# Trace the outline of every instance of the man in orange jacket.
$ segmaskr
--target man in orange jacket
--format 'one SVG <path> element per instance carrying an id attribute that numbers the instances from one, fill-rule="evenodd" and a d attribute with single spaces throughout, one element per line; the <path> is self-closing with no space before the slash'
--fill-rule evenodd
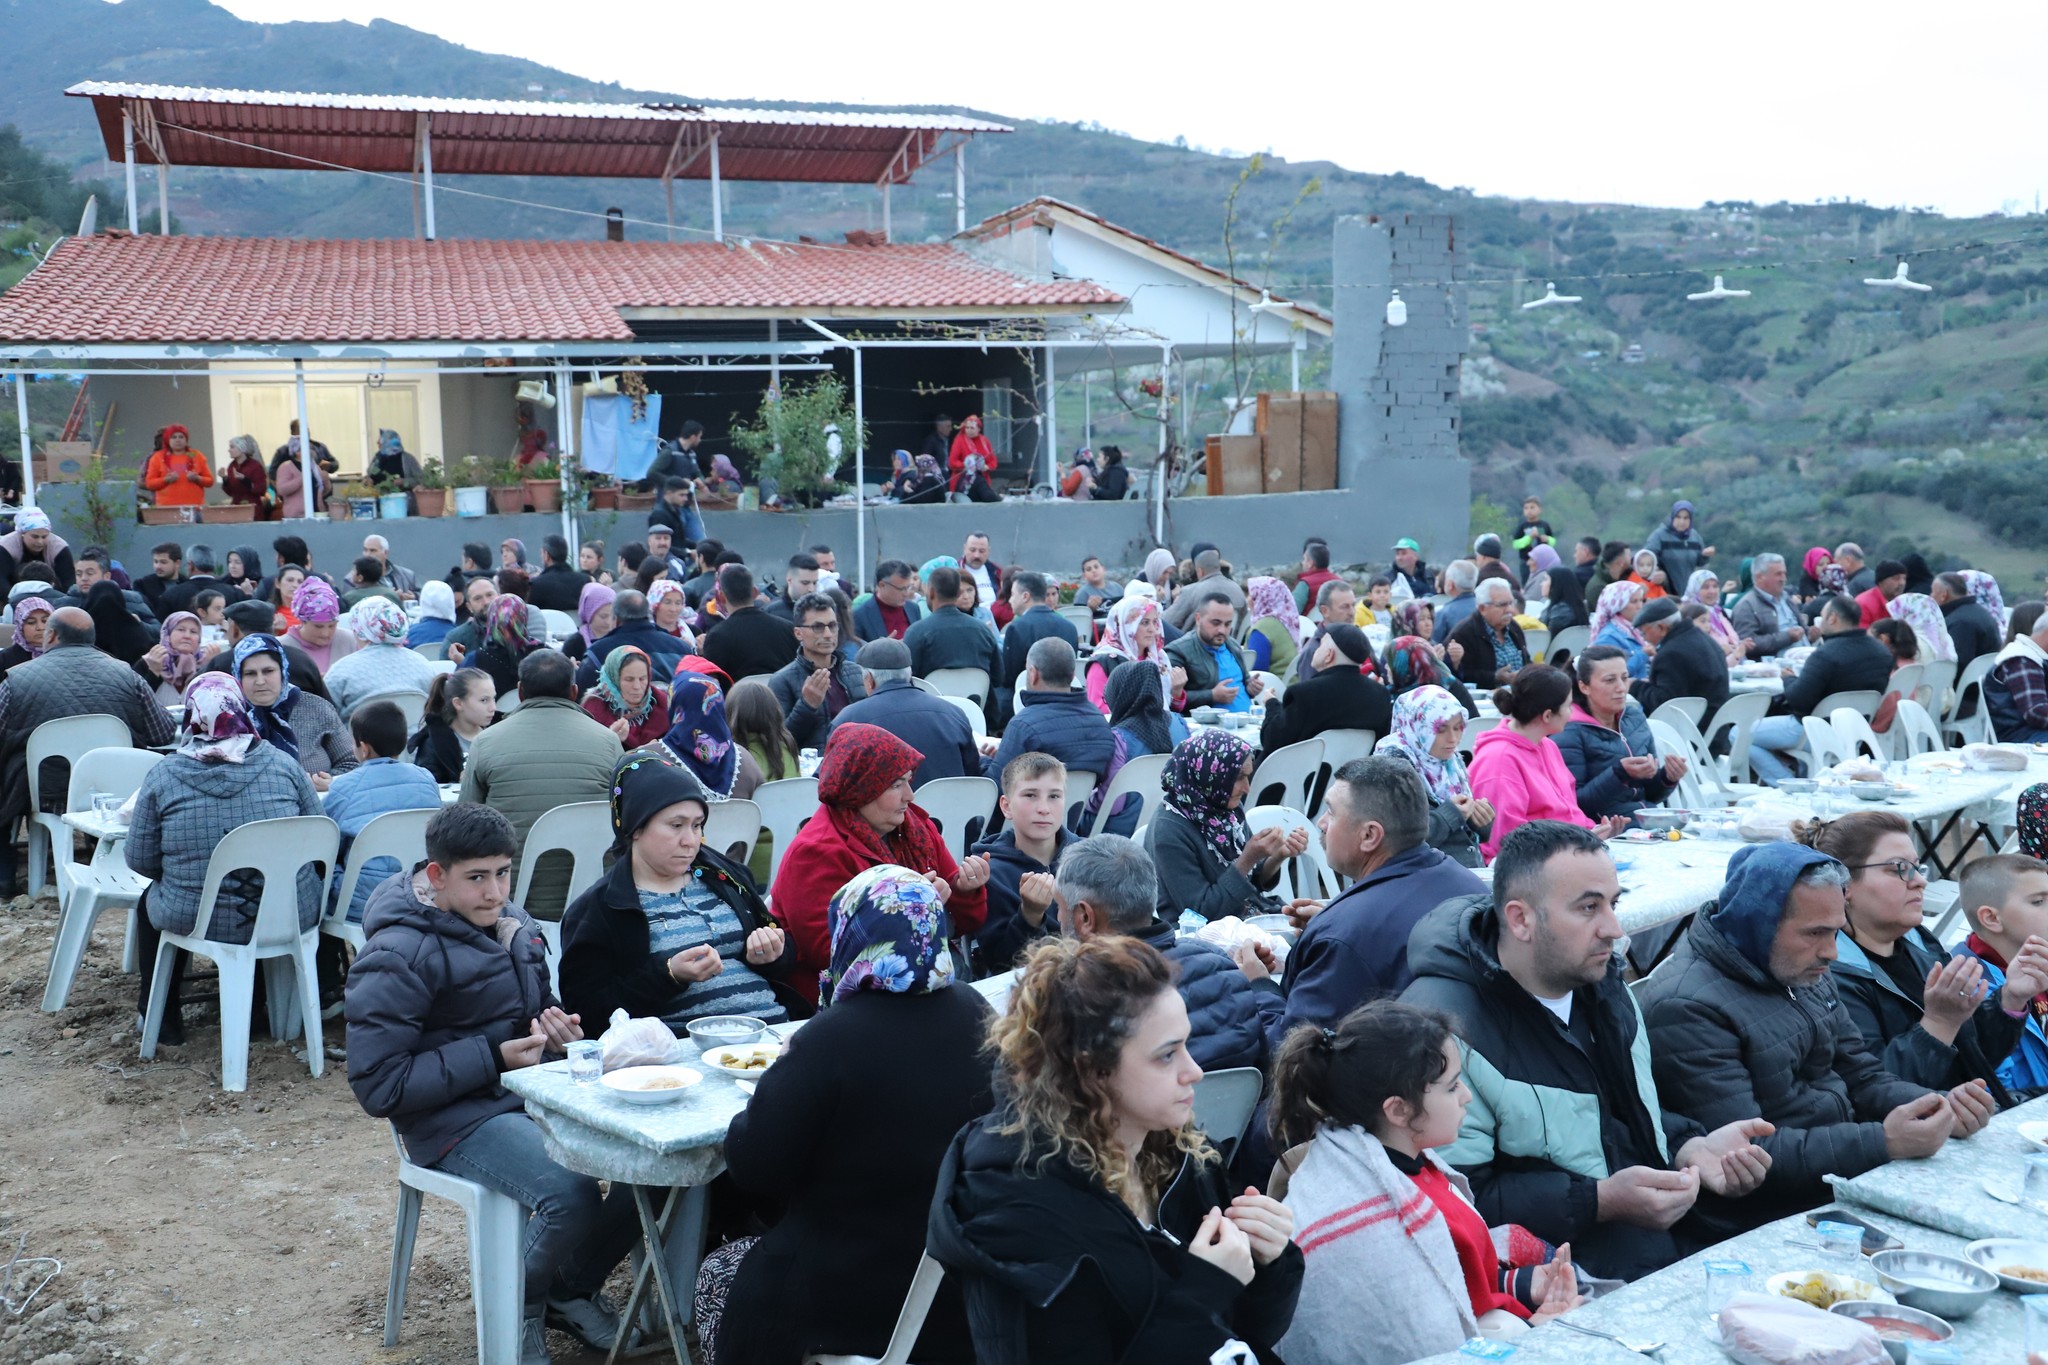
<path id="1" fill-rule="evenodd" d="M 213 484 L 214 476 L 203 453 L 189 447 L 189 434 L 185 426 L 173 424 L 164 428 L 164 447 L 151 454 L 144 473 L 144 486 L 154 495 L 157 506 L 198 506 L 204 502 L 205 490 Z"/>

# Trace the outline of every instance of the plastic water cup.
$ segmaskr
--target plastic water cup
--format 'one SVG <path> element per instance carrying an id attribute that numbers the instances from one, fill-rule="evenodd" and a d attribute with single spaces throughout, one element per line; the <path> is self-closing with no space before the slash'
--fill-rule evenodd
<path id="1" fill-rule="evenodd" d="M 1709 1318 L 1716 1318 L 1733 1296 L 1749 1289 L 1753 1278 L 1752 1268 L 1746 1261 L 1715 1259 L 1704 1262 L 1706 1308 Z"/>
<path id="2" fill-rule="evenodd" d="M 799 751 L 799 772 L 802 777 L 814 777 L 821 763 L 820 752 L 814 748 L 806 748 Z"/>
<path id="3" fill-rule="evenodd" d="M 114 818 L 123 804 L 123 798 L 109 793 L 94 792 L 91 797 L 91 807 L 96 816 L 104 820 Z"/>
<path id="4" fill-rule="evenodd" d="M 2048 1154 L 2033 1154 L 2025 1158 L 2021 1190 L 2022 1199 L 2037 1210 L 2048 1214 Z"/>
<path id="5" fill-rule="evenodd" d="M 578 1084 L 594 1084 L 600 1079 L 602 1072 L 602 1046 L 597 1040 L 583 1039 L 570 1043 L 567 1050 L 569 1073 L 572 1081 Z"/>
<path id="6" fill-rule="evenodd" d="M 1842 1273 L 1855 1273 L 1860 1262 L 1863 1232 L 1861 1228 L 1849 1224 L 1822 1222 L 1816 1227 L 1822 1262 Z"/>

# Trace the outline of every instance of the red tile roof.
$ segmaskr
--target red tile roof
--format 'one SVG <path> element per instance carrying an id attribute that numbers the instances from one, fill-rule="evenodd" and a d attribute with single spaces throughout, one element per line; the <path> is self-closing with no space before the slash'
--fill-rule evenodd
<path id="1" fill-rule="evenodd" d="M 941 243 L 869 246 L 572 241 L 346 240 L 104 235 L 64 241 L 48 260 L 0 297 L 0 343 L 551 341 L 632 340 L 622 309 L 799 310 L 820 317 L 871 310 L 985 309 L 994 314 L 1116 306 L 1121 297 L 1083 281 L 1036 282 Z"/>

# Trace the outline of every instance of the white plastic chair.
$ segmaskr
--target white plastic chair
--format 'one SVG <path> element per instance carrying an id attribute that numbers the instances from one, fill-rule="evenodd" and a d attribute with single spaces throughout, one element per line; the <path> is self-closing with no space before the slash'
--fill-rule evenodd
<path id="1" fill-rule="evenodd" d="M 1274 673 L 1264 670 L 1253 670 L 1251 676 L 1261 680 L 1261 689 L 1256 695 L 1262 701 L 1284 700 L 1287 684 Z"/>
<path id="2" fill-rule="evenodd" d="M 38 725 L 29 737 L 25 749 L 30 819 L 28 825 L 28 893 L 33 897 L 43 890 L 45 860 L 55 861 L 53 850 L 57 842 L 68 840 L 71 832 L 58 815 L 44 811 L 41 790 L 41 770 L 43 762 L 52 758 L 69 760 L 96 748 L 132 748 L 132 735 L 126 723 L 113 715 L 96 713 L 58 718 Z"/>
<path id="3" fill-rule="evenodd" d="M 944 1277 L 944 1267 L 926 1251 L 921 1257 L 889 1341 L 881 1357 L 811 1354 L 804 1357 L 804 1365 L 910 1365 L 910 1354 L 922 1329 Z M 1200 1088 L 1197 1082 L 1197 1102 L 1199 1106 Z"/>
<path id="4" fill-rule="evenodd" d="M 1678 809 L 1700 809 L 1720 804 L 1708 795 L 1701 780 L 1693 749 L 1680 732 L 1666 722 L 1652 719 L 1648 723 L 1652 735 L 1656 758 L 1660 761 L 1675 756 L 1687 760 L 1688 770 L 1675 786 L 1666 804 Z"/>
<path id="5" fill-rule="evenodd" d="M 938 696 L 946 695 L 925 678 L 913 676 L 910 683 L 913 687 L 929 695 Z"/>
<path id="6" fill-rule="evenodd" d="M 1093 612 L 1090 607 L 1072 604 L 1057 607 L 1057 613 L 1070 624 L 1074 626 L 1081 644 L 1085 646 L 1090 643 L 1093 630 Z"/>
<path id="7" fill-rule="evenodd" d="M 427 698 L 425 693 L 409 689 L 403 689 L 376 693 L 359 699 L 351 709 L 351 713 L 373 702 L 388 702 L 398 707 L 405 718 L 409 731 L 418 729 L 423 722 Z"/>
<path id="8" fill-rule="evenodd" d="M 1931 717 L 1941 715 L 1946 709 L 1950 692 L 1956 686 L 1957 666 L 1953 660 L 1929 660 L 1922 664 L 1921 681 L 1912 698 L 1920 703 Z"/>
<path id="9" fill-rule="evenodd" d="M 1531 660 L 1546 661 L 1550 642 L 1550 631 L 1544 628 L 1538 627 L 1524 630 L 1525 643 L 1528 649 L 1527 657 Z M 1540 611 L 1533 609 L 1537 604 L 1531 603 L 1532 610 L 1525 614 L 1540 616 Z"/>
<path id="10" fill-rule="evenodd" d="M 1748 784 L 1752 777 L 1749 761 L 1749 747 L 1755 724 L 1768 713 L 1771 698 L 1762 692 L 1733 694 L 1700 729 L 1709 746 L 1723 730 L 1732 730 L 1728 755 L 1717 763 L 1725 785 Z"/>
<path id="11" fill-rule="evenodd" d="M 1882 701 L 1883 694 L 1876 690 L 1864 689 L 1837 692 L 1823 697 L 1811 710 L 1812 715 L 1830 717 L 1841 707 L 1853 710 L 1866 719 L 1873 717 Z"/>
<path id="12" fill-rule="evenodd" d="M 294 1002 L 302 1014 L 306 1053 L 312 1077 L 324 1071 L 320 997 L 314 957 L 320 929 L 299 931 L 298 871 L 309 864 L 321 864 L 323 873 L 332 869 L 340 839 L 337 825 L 325 816 L 296 816 L 250 822 L 229 831 L 211 853 L 191 933 L 162 932 L 142 1034 L 141 1057 L 154 1057 L 177 949 L 212 960 L 218 967 L 222 1042 L 222 1086 L 229 1092 L 246 1091 L 255 969 L 264 962 L 272 1036 L 287 1040 L 300 1032 L 288 1015 Z M 249 942 L 239 945 L 206 938 L 225 877 L 246 869 L 262 874 L 263 885 Z"/>
<path id="13" fill-rule="evenodd" d="M 1988 654 L 1974 659 L 1958 676 L 1949 708 L 1941 718 L 1939 728 L 1944 737 L 1952 739 L 1956 746 L 1972 743 L 1990 743 L 1996 740 L 1984 696 L 1984 683 L 1996 661 L 1996 656 Z M 1962 715 L 1965 705 L 1974 703 L 1973 715 Z"/>
<path id="14" fill-rule="evenodd" d="M 444 658 L 430 661 L 435 673 L 452 673 L 457 670 L 455 663 Z"/>
<path id="15" fill-rule="evenodd" d="M 517 710 L 521 703 L 520 695 L 516 689 L 500 694 L 497 700 L 496 708 L 499 715 L 503 716 Z"/>
<path id="16" fill-rule="evenodd" d="M 796 777 L 765 783 L 756 789 L 752 799 L 761 812 L 764 826 L 772 835 L 768 884 L 771 889 L 790 843 L 802 827 L 819 810 L 818 785 L 815 777 Z"/>
<path id="17" fill-rule="evenodd" d="M 1827 713 L 1828 721 L 1842 741 L 1848 757 L 1855 757 L 1859 748 L 1881 764 L 1890 759 L 1890 745 L 1873 731 L 1867 718 L 1851 707 L 1838 707 Z"/>
<path id="18" fill-rule="evenodd" d="M 1312 790 L 1309 814 L 1311 821 L 1319 817 L 1330 785 L 1337 771 L 1350 762 L 1370 756 L 1376 746 L 1377 733 L 1369 729 L 1347 728 L 1324 731 L 1316 737 L 1323 742 L 1324 752 Z"/>
<path id="19" fill-rule="evenodd" d="M 411 869 L 426 858 L 425 839 L 426 826 L 441 807 L 432 808 L 393 811 L 374 817 L 352 841 L 338 892 L 325 909 L 320 928 L 323 934 L 341 939 L 360 951 L 367 939 L 360 922 L 351 922 L 346 916 L 367 864 L 379 858 L 395 859 L 402 869 Z"/>
<path id="20" fill-rule="evenodd" d="M 1850 748 L 1832 724 L 1816 715 L 1809 715 L 1802 720 L 1811 767 L 1809 771 L 1816 773 L 1837 763 L 1849 756 Z"/>
<path id="21" fill-rule="evenodd" d="M 934 670 L 925 678 L 937 695 L 968 698 L 985 705 L 990 694 L 990 678 L 987 670 L 979 668 L 948 668 Z"/>
<path id="22" fill-rule="evenodd" d="M 986 737 L 987 731 L 986 715 L 982 706 L 970 697 L 947 696 L 942 698 L 956 707 L 966 719 L 974 735 L 978 738 Z"/>
<path id="23" fill-rule="evenodd" d="M 969 834 L 985 827 L 995 812 L 1000 791 L 994 781 L 980 775 L 933 779 L 914 791 L 913 799 L 939 826 L 943 842 L 957 863 L 967 856 Z"/>
<path id="24" fill-rule="evenodd" d="M 449 662 L 446 652 L 447 648 L 445 640 L 412 647 L 413 652 L 431 662 L 440 663 Z"/>
<path id="25" fill-rule="evenodd" d="M 578 622 L 573 614 L 559 610 L 542 608 L 539 613 L 544 623 L 546 634 L 550 644 L 564 640 L 578 631 Z"/>
<path id="26" fill-rule="evenodd" d="M 742 864 L 749 860 L 762 827 L 762 814 L 757 804 L 747 799 L 730 799 L 723 802 L 711 803 L 704 826 L 703 842 L 705 846 Z"/>
<path id="27" fill-rule="evenodd" d="M 1917 662 L 1903 665 L 1895 670 L 1888 681 L 1886 693 L 1896 693 L 1903 699 L 1916 698 L 1924 685 L 1926 664 Z"/>
<path id="28" fill-rule="evenodd" d="M 1923 753 L 1938 752 L 1943 748 L 1942 741 L 1931 714 L 1919 701 L 1908 698 L 1899 701 L 1891 734 L 1896 737 L 1895 752 L 1901 759 L 1908 759 Z"/>
<path id="29" fill-rule="evenodd" d="M 1661 704 L 1647 719 L 1669 721 L 1674 714 L 1681 716 L 1695 729 L 1705 720 L 1706 700 L 1701 697 L 1675 697 Z"/>
<path id="30" fill-rule="evenodd" d="M 63 825 L 65 837 L 54 842 L 56 881 L 59 890 L 60 920 L 53 944 L 42 1009 L 52 1012 L 63 1009 L 99 915 L 117 906 L 128 911 L 123 963 L 124 970 L 133 971 L 136 952 L 135 910 L 150 881 L 130 871 L 108 846 L 96 846 L 89 863 L 72 862 L 72 829 Z M 67 797 L 67 812 L 89 811 L 94 792 L 126 798 L 138 789 L 149 770 L 164 757 L 153 751 L 121 747 L 89 750 L 73 761 Z"/>
<path id="31" fill-rule="evenodd" d="M 1262 1072 L 1256 1067 L 1239 1067 L 1206 1073 L 1196 1082 L 1193 1105 L 1195 1126 L 1219 1149 L 1231 1148 L 1242 1139 L 1261 1097 L 1263 1082 Z"/>
<path id="32" fill-rule="evenodd" d="M 1279 805 L 1263 805 L 1250 808 L 1246 814 L 1248 829 L 1253 835 L 1266 828 L 1276 826 L 1290 834 L 1298 829 L 1305 831 L 1308 837 L 1307 848 L 1303 854 L 1285 864 L 1273 890 L 1283 901 L 1301 897 L 1326 897 L 1338 895 L 1343 889 L 1337 876 L 1328 864 L 1320 833 L 1299 810 Z M 1313 881 L 1301 875 L 1299 864 L 1307 862 Z"/>
<path id="33" fill-rule="evenodd" d="M 1100 782 L 1100 774 L 1086 770 L 1068 769 L 1066 775 L 1066 799 L 1065 822 L 1069 829 L 1076 829 L 1079 813 Z"/>
<path id="34" fill-rule="evenodd" d="M 1548 646 L 1548 653 L 1542 656 L 1545 663 L 1556 663 L 1560 655 L 1568 655 L 1574 658 L 1590 645 L 1592 637 L 1590 627 L 1575 625 L 1556 632 L 1551 636 Z"/>
<path id="35" fill-rule="evenodd" d="M 1143 824 L 1162 799 L 1162 778 L 1171 755 L 1142 755 L 1128 760 L 1117 772 L 1094 815 L 1079 831 L 1084 838 L 1105 830 L 1107 820 L 1116 803 L 1127 795 L 1139 798 L 1138 820 Z"/>
<path id="36" fill-rule="evenodd" d="M 563 907 L 603 877 L 603 855 L 612 843 L 609 803 L 604 801 L 584 801 L 557 806 L 543 813 L 530 828 L 520 855 L 514 903 L 526 908 L 537 864 L 544 855 L 555 850 L 570 853 L 573 865 Z M 548 964 L 551 986 L 559 993 L 558 973 L 561 950 L 560 921 L 534 916 L 548 948 Z"/>
<path id="37" fill-rule="evenodd" d="M 1284 746 L 1267 754 L 1255 770 L 1249 790 L 1251 798 L 1255 800 L 1277 783 L 1282 789 L 1280 803 L 1307 815 L 1310 790 L 1322 764 L 1324 752 L 1324 742 L 1318 737 Z"/>
<path id="38" fill-rule="evenodd" d="M 523 1307 L 523 1243 L 527 1211 L 517 1200 L 470 1180 L 410 1162 L 394 1128 L 393 1140 L 398 1149 L 399 1196 L 384 1322 L 384 1346 L 388 1350 L 397 1346 L 421 1208 L 427 1194 L 450 1200 L 462 1209 L 466 1219 L 471 1287 L 480 1363 L 518 1361 Z"/>

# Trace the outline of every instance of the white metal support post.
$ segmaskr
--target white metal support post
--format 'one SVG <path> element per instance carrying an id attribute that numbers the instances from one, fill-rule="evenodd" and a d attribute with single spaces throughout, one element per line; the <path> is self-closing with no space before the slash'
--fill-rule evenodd
<path id="1" fill-rule="evenodd" d="M 1055 351 L 1049 344 L 1044 349 L 1045 385 L 1041 436 L 1045 446 L 1045 480 L 1057 495 L 1058 483 L 1058 454 L 1056 410 Z"/>
<path id="2" fill-rule="evenodd" d="M 311 517 L 319 506 L 317 470 L 309 421 L 303 359 L 295 359 L 293 363 L 296 407 L 299 431 L 304 516 Z"/>
<path id="3" fill-rule="evenodd" d="M 892 227 L 891 182 L 886 179 L 881 184 L 882 198 L 882 232 L 885 240 L 893 240 Z"/>
<path id="4" fill-rule="evenodd" d="M 712 228 L 714 241 L 723 243 L 723 220 L 722 187 L 718 133 L 714 131 L 709 141 L 711 203 L 712 209 Z"/>
<path id="5" fill-rule="evenodd" d="M 964 159 L 966 141 L 964 137 L 956 146 L 954 151 L 956 226 L 956 232 L 965 232 L 967 220 L 965 201 L 965 184 Z"/>
<path id="6" fill-rule="evenodd" d="M 124 105 L 123 116 L 123 132 L 125 175 L 125 188 L 128 230 L 132 235 L 139 234 L 139 210 L 137 200 L 137 183 L 135 153 L 135 133 L 132 106 Z"/>
<path id="7" fill-rule="evenodd" d="M 859 592 L 867 570 L 865 491 L 865 439 L 862 348 L 856 344 L 853 348 L 853 389 L 856 454 L 856 557 L 853 577 L 855 594 Z"/>
<path id="8" fill-rule="evenodd" d="M 1170 371 L 1172 360 L 1172 346 L 1166 343 L 1161 349 L 1158 452 L 1153 474 L 1154 528 L 1155 545 L 1165 546 L 1164 518 L 1167 476 L 1166 457 L 1169 441 L 1170 413 Z"/>
<path id="9" fill-rule="evenodd" d="M 28 371 L 17 366 L 13 375 L 16 392 L 17 413 L 21 435 L 23 490 L 23 506 L 32 508 L 37 505 L 28 397 Z"/>
<path id="10" fill-rule="evenodd" d="M 424 192 L 425 218 L 425 235 L 427 240 L 435 240 L 437 236 L 431 137 L 431 122 L 428 116 L 422 115 L 420 125 L 420 154 Z"/>
<path id="11" fill-rule="evenodd" d="M 575 566 L 580 549 L 579 520 L 577 513 L 572 509 L 569 486 L 571 465 L 579 458 L 573 400 L 572 376 L 567 364 L 556 366 L 554 377 L 560 433 L 559 466 L 563 535 L 568 544 L 569 565 Z"/>
<path id="12" fill-rule="evenodd" d="M 159 235 L 169 236 L 168 216 L 167 164 L 160 160 L 157 164 L 157 182 L 159 217 Z"/>
<path id="13" fill-rule="evenodd" d="M 1291 372 L 1291 391 L 1299 393 L 1301 389 L 1301 367 L 1302 355 L 1306 345 L 1306 334 L 1305 329 L 1296 328 L 1293 333 L 1290 350 Z"/>
<path id="14" fill-rule="evenodd" d="M 781 360 L 779 348 L 779 319 L 770 318 L 768 322 L 768 336 L 770 347 L 769 366 L 771 390 L 778 402 L 781 395 Z"/>

